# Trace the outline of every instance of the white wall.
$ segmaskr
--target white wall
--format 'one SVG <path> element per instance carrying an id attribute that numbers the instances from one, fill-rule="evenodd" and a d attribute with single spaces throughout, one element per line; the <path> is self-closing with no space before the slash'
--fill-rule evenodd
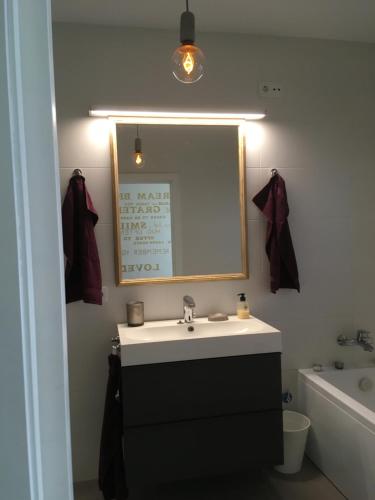
<path id="1" fill-rule="evenodd" d="M 58 124 L 62 187 L 65 188 L 73 168 L 82 168 L 100 217 L 96 232 L 103 270 L 103 279 L 110 291 L 109 303 L 99 307 L 76 303 L 68 307 L 69 353 L 75 478 L 81 480 L 96 477 L 99 438 L 107 372 L 106 357 L 110 349 L 110 337 L 116 333 L 116 323 L 124 320 L 126 300 L 144 299 L 146 320 L 181 316 L 181 297 L 187 292 L 196 299 L 198 316 L 216 310 L 234 313 L 237 291 L 247 291 L 253 313 L 283 330 L 283 353 L 284 385 L 293 389 L 297 368 L 310 366 L 314 362 L 329 363 L 336 359 L 366 362 L 374 357 L 354 348 L 345 351 L 334 343 L 339 332 L 352 334 L 357 327 L 374 328 L 372 286 L 375 276 L 374 254 L 375 248 L 374 228 L 373 163 L 375 156 L 373 125 L 375 110 L 375 49 L 373 45 L 282 38 L 202 34 L 197 38 L 207 57 L 207 75 L 195 86 L 184 86 L 174 80 L 170 73 L 169 56 L 177 41 L 177 32 L 120 29 L 63 25 L 55 25 L 55 54 Z M 249 135 L 247 163 L 250 281 L 183 284 L 115 288 L 114 282 L 113 235 L 111 204 L 110 155 L 102 121 L 87 118 L 89 106 L 98 104 L 129 105 L 163 108 L 245 111 L 267 108 L 268 118 Z M 265 222 L 250 199 L 268 180 L 271 168 L 277 168 L 286 181 L 291 212 L 290 224 L 299 266 L 302 292 L 283 290 L 273 296 L 269 291 L 268 265 L 264 250 Z M 283 84 L 284 98 L 263 100 L 257 93 L 258 81 L 276 81 Z M 256 147 L 258 134 L 263 134 L 263 145 Z"/>

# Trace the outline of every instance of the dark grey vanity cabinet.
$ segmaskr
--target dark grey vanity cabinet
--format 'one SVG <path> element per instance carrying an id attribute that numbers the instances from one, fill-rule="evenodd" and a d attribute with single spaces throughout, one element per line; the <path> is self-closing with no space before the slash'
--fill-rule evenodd
<path id="1" fill-rule="evenodd" d="M 203 475 L 227 473 L 264 464 L 281 464 L 283 459 L 280 353 L 262 354 L 122 367 L 124 418 L 124 448 L 128 486 L 150 482 L 161 482 Z"/>

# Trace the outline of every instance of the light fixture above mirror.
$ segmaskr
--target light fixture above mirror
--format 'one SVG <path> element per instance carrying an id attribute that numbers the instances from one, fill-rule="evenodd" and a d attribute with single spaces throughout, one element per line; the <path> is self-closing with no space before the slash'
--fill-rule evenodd
<path id="1" fill-rule="evenodd" d="M 223 119 L 229 126 L 234 121 L 255 121 L 260 120 L 266 117 L 266 112 L 225 112 L 221 113 L 213 112 L 184 112 L 149 110 L 145 111 L 137 109 L 112 107 L 108 106 L 94 106 L 89 111 L 89 116 L 100 118 L 117 118 L 126 117 L 128 123 L 138 124 L 141 120 L 144 123 L 151 123 L 156 120 L 163 119 L 168 120 L 169 123 L 177 123 L 182 120 L 189 119 L 208 121 L 212 125 L 212 120 L 219 119 L 223 125 Z"/>

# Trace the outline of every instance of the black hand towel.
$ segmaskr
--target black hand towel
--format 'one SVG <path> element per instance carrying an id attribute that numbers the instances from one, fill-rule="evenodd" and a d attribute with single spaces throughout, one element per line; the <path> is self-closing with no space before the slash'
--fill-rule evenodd
<path id="1" fill-rule="evenodd" d="M 266 252 L 270 262 L 271 286 L 272 293 L 276 293 L 279 288 L 290 288 L 300 291 L 300 287 L 297 264 L 287 218 L 289 213 L 285 183 L 282 177 L 276 172 L 271 178 L 268 184 L 253 198 L 253 202 L 263 213 L 267 219 L 267 229 Z"/>
<path id="2" fill-rule="evenodd" d="M 99 469 L 99 487 L 103 494 L 105 500 L 125 500 L 128 495 L 126 484 L 124 461 L 122 441 L 123 433 L 122 408 L 121 399 L 121 362 L 119 357 L 111 354 L 108 358 L 109 366 L 109 376 L 107 385 L 105 406 L 100 448 Z"/>

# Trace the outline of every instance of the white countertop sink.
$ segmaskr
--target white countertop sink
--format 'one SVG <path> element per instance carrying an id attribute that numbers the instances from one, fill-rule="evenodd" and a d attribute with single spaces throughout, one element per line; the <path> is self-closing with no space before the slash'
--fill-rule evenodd
<path id="1" fill-rule="evenodd" d="M 242 321 L 235 316 L 230 316 L 228 321 L 220 322 L 210 322 L 205 318 L 196 318 L 192 324 L 177 324 L 177 320 L 146 322 L 142 327 L 129 327 L 125 324 L 118 324 L 121 347 L 121 358 L 122 366 L 126 366 L 221 357 L 278 352 L 282 351 L 281 338 L 281 332 L 269 325 L 253 317 Z M 188 327 L 193 327 L 195 331 L 188 331 Z"/>

